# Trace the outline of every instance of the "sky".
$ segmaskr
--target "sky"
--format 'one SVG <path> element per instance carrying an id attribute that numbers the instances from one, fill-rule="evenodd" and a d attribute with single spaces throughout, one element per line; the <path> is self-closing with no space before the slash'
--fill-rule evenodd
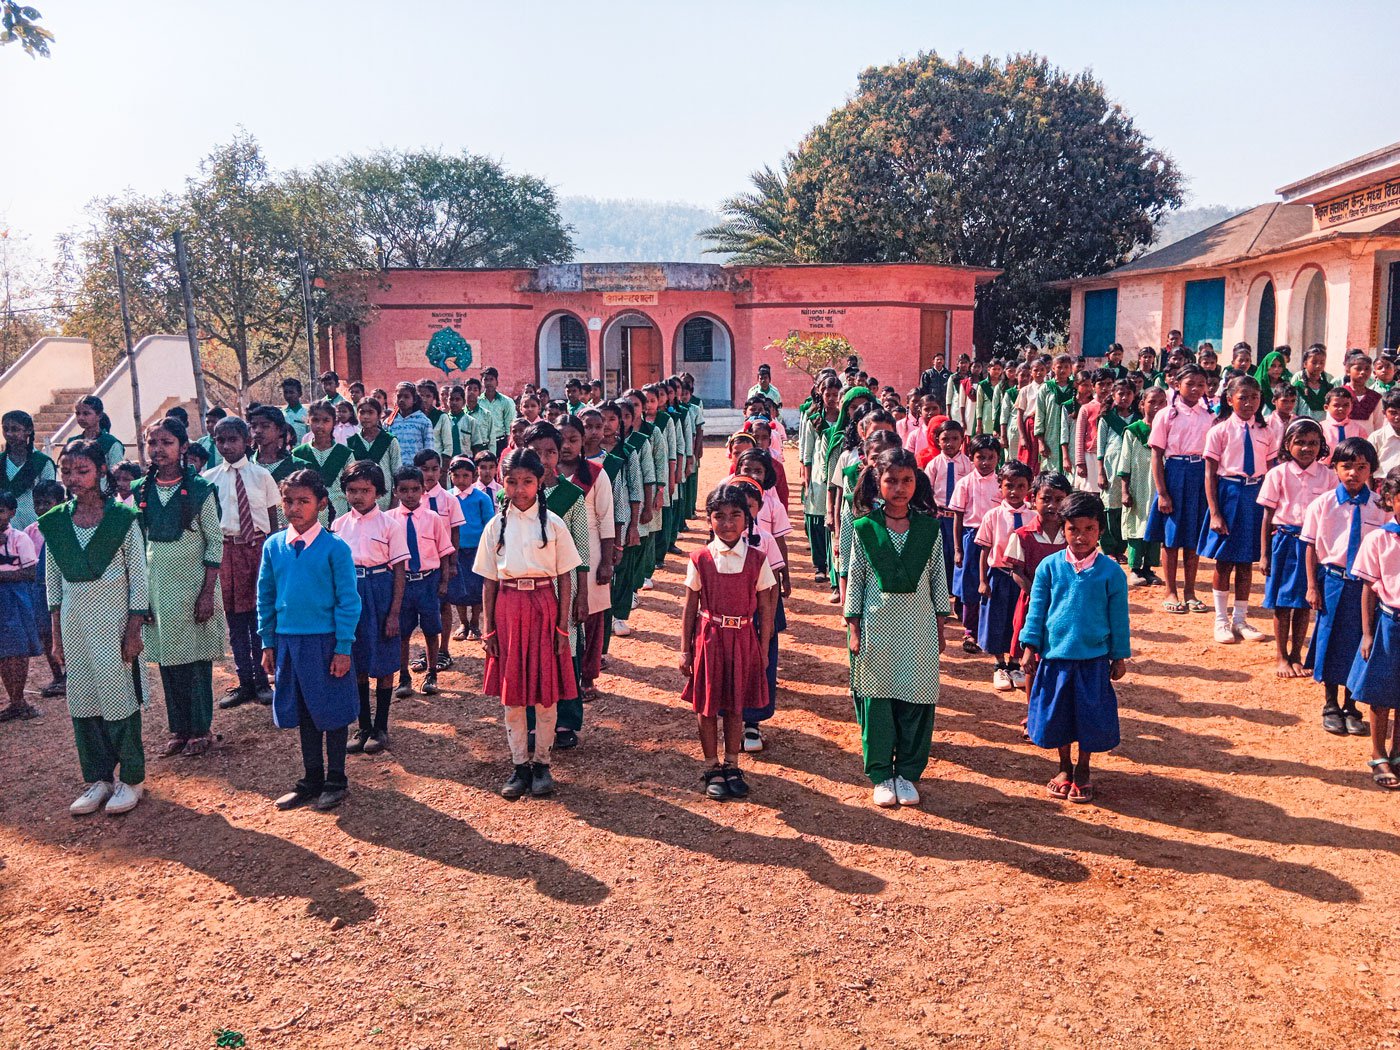
<path id="1" fill-rule="evenodd" d="M 913 0 L 597 3 L 314 0 L 144 0 L 139 4 L 92 0 L 32 0 L 56 38 L 51 59 L 30 60 L 13 46 L 0 49 L 0 98 L 6 99 L 7 131 L 0 155 L 0 221 L 46 254 L 55 235 L 80 223 L 88 200 L 128 189 L 151 195 L 178 188 L 206 153 L 241 127 L 259 139 L 272 166 L 286 169 L 380 148 L 466 150 L 499 158 L 512 170 L 546 177 L 561 194 L 685 201 L 710 206 L 747 187 L 750 171 L 774 163 L 850 95 L 860 70 L 933 49 L 946 56 L 1039 52 L 1068 70 L 1089 69 L 1189 178 L 1190 204 L 1250 205 L 1270 199 L 1279 185 L 1400 138 L 1400 119 L 1394 109 L 1394 42 L 1400 38 L 1400 4 L 1350 2 L 1013 3 Z"/>

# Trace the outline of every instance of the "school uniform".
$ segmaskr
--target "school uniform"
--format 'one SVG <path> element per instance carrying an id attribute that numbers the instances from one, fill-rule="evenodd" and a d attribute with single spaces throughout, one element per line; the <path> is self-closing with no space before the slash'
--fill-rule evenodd
<path id="1" fill-rule="evenodd" d="M 1364 537 L 1358 550 L 1352 569 L 1353 574 L 1371 588 L 1377 600 L 1372 622 L 1373 639 L 1369 658 L 1363 658 L 1358 648 L 1346 684 L 1353 698 L 1374 708 L 1400 709 L 1400 525 L 1392 520 Z"/>
<path id="2" fill-rule="evenodd" d="M 478 430 L 478 418 L 483 424 L 490 425 L 483 413 L 471 414 L 464 410 L 457 412 L 444 412 L 434 423 L 434 440 L 437 448 L 447 462 L 460 455 L 470 455 L 479 447 L 486 447 L 485 434 Z"/>
<path id="3" fill-rule="evenodd" d="M 53 459 L 41 452 L 32 449 L 22 464 L 16 464 L 6 452 L 0 453 L 0 490 L 8 491 L 16 500 L 17 508 L 11 520 L 10 527 L 25 530 L 36 521 L 33 502 L 33 489 L 39 482 L 55 480 L 56 470 Z"/>
<path id="4" fill-rule="evenodd" d="M 1159 542 L 1168 548 L 1196 550 L 1199 542 L 1203 523 L 1209 520 L 1204 490 L 1204 453 L 1206 438 L 1215 418 L 1203 399 L 1190 407 L 1175 398 L 1172 405 L 1158 412 L 1151 426 L 1148 444 L 1150 448 L 1163 454 L 1166 489 L 1173 503 L 1172 514 L 1163 514 L 1159 508 L 1160 494 L 1154 495 L 1148 515 L 1144 538 L 1149 542 Z"/>
<path id="5" fill-rule="evenodd" d="M 611 605 L 611 584 L 597 582 L 597 570 L 601 564 L 603 539 L 617 539 L 617 524 L 615 519 L 612 480 L 603 468 L 595 464 L 593 478 L 585 493 L 583 502 L 587 531 L 587 563 L 591 567 L 583 583 L 588 617 L 584 625 L 584 645 L 580 654 L 580 677 L 584 683 L 593 683 L 601 672 L 601 658 L 603 654 L 604 620 Z"/>
<path id="6" fill-rule="evenodd" d="M 1010 650 L 1013 638 L 1012 629 L 1015 609 L 1020 590 L 1010 572 L 1010 561 L 1007 555 L 1008 540 L 1014 532 L 1028 525 L 1039 526 L 1038 516 L 1026 502 L 1014 508 L 1004 500 L 984 515 L 975 535 L 975 555 L 980 559 L 982 550 L 987 550 L 989 595 L 980 596 L 977 638 L 978 645 L 987 653 L 1002 655 Z M 966 567 L 977 574 L 980 588 L 980 564 L 976 568 Z"/>
<path id="7" fill-rule="evenodd" d="M 352 551 L 342 539 L 315 523 L 303 534 L 289 527 L 270 537 L 262 548 L 258 578 L 258 632 L 277 657 L 272 713 L 275 727 L 299 729 L 304 771 L 298 790 L 309 794 L 346 787 L 345 760 L 349 725 L 355 721 L 359 705 L 354 669 L 339 677 L 329 674 L 332 656 L 352 654 L 362 612 Z"/>
<path id="8" fill-rule="evenodd" d="M 1351 438 L 1368 439 L 1373 430 L 1363 418 L 1354 418 L 1338 421 L 1329 413 L 1320 420 L 1324 435 L 1325 443 L 1328 449 L 1334 451 L 1341 441 Z"/>
<path id="9" fill-rule="evenodd" d="M 291 426 L 299 443 L 304 439 L 309 430 L 308 411 L 307 406 L 303 403 L 294 408 L 284 405 L 282 411 L 285 422 Z"/>
<path id="10" fill-rule="evenodd" d="M 39 638 L 43 651 L 47 652 L 52 639 L 52 624 L 47 602 L 45 545 L 42 533 L 36 520 L 23 530 L 33 545 L 36 557 L 36 579 L 30 584 L 31 592 L 31 602 L 36 632 Z"/>
<path id="11" fill-rule="evenodd" d="M 1369 431 L 1374 429 L 1383 417 L 1381 413 L 1381 394 L 1369 386 L 1358 389 L 1349 382 L 1342 387 L 1353 395 L 1350 415 L 1352 422 L 1365 422 Z"/>
<path id="12" fill-rule="evenodd" d="M 1021 422 L 1018 427 L 1020 438 L 1018 446 L 1018 458 L 1034 470 L 1039 470 L 1040 459 L 1034 437 L 1036 433 L 1036 417 L 1040 394 L 1045 384 L 1032 381 L 1018 391 L 1013 409 Z"/>
<path id="13" fill-rule="evenodd" d="M 982 380 L 975 385 L 974 416 L 974 429 L 972 433 L 999 436 L 1001 409 L 1007 385 L 1004 380 L 992 385 L 990 380 Z"/>
<path id="14" fill-rule="evenodd" d="M 415 628 L 421 628 L 425 637 L 442 632 L 441 603 L 438 593 L 442 561 L 456 553 L 443 515 L 421 503 L 412 512 L 401 504 L 384 513 L 402 527 L 408 556 L 406 564 L 405 585 L 399 616 L 400 640 L 408 637 Z"/>
<path id="15" fill-rule="evenodd" d="M 684 587 L 701 595 L 694 645 L 692 671 L 681 696 L 702 717 L 741 716 L 745 709 L 763 709 L 769 702 L 764 659 L 753 624 L 758 606 L 758 594 L 776 585 L 776 578 L 763 551 L 742 538 L 731 548 L 717 538 L 689 555 Z"/>
<path id="16" fill-rule="evenodd" d="M 986 514 L 1000 502 L 1000 483 L 994 471 L 984 476 L 973 470 L 955 484 L 950 509 L 963 514 L 961 535 L 957 538 L 962 554 L 962 563 L 953 573 L 952 595 L 962 602 L 962 621 L 967 632 L 975 637 L 979 631 L 981 595 L 978 564 L 979 550 L 976 544 L 977 530 Z"/>
<path id="17" fill-rule="evenodd" d="M 348 512 L 349 508 L 340 480 L 342 473 L 352 460 L 351 450 L 346 444 L 333 443 L 329 448 L 322 450 L 307 442 L 292 448 L 291 456 L 296 462 L 298 468 L 312 469 L 320 477 L 328 492 L 328 505 L 319 515 L 318 520 L 323 527 L 329 527 L 335 518 Z"/>
<path id="18" fill-rule="evenodd" d="M 1380 506 L 1378 497 L 1367 487 L 1354 497 L 1349 497 L 1344 487 L 1339 485 L 1309 503 L 1304 514 L 1301 535 L 1302 543 L 1314 545 L 1322 574 L 1319 584 L 1324 608 L 1318 611 L 1305 665 L 1313 669 L 1315 680 L 1328 685 L 1342 685 L 1346 683 L 1361 636 L 1360 607 L 1362 585 L 1353 572 L 1354 562 L 1366 534 L 1384 526 L 1390 518 Z"/>
<path id="19" fill-rule="evenodd" d="M 448 601 L 457 606 L 479 606 L 482 602 L 482 579 L 473 568 L 477 547 L 486 525 L 495 514 L 495 503 L 490 494 L 477 483 L 465 491 L 454 490 L 452 498 L 457 502 L 464 522 L 459 528 L 457 570 L 448 585 Z"/>
<path id="20" fill-rule="evenodd" d="M 257 634 L 257 580 L 262 546 L 271 529 L 271 511 L 281 508 L 280 492 L 269 471 L 253 463 L 246 456 L 236 462 L 225 462 L 202 473 L 202 478 L 214 487 L 219 503 L 223 545 L 219 578 L 230 644 L 241 689 L 246 693 L 266 690 L 270 685 L 261 664 L 262 644 Z"/>
<path id="21" fill-rule="evenodd" d="M 1066 546 L 1063 529 L 1053 535 L 1044 532 L 1038 520 L 1034 523 L 1013 531 L 1007 539 L 1005 554 L 1007 562 L 1013 567 L 1020 566 L 1022 575 L 1029 581 L 1033 582 L 1040 563 L 1052 555 L 1064 550 Z M 1021 655 L 1020 633 L 1024 625 L 1030 594 L 1030 590 L 1020 589 L 1012 619 L 1012 643 L 1009 656 L 1018 662 Z"/>
<path id="22" fill-rule="evenodd" d="M 1312 502 L 1335 488 L 1336 475 L 1319 459 L 1305 469 L 1290 461 L 1282 462 L 1267 473 L 1258 493 L 1258 501 L 1261 507 L 1274 509 L 1273 531 L 1270 543 L 1270 572 L 1265 581 L 1263 607 L 1269 609 L 1310 608 L 1307 598 L 1308 582 L 1306 552 L 1301 537 L 1304 512 Z"/>
<path id="23" fill-rule="evenodd" d="M 605 622 L 608 628 L 604 643 L 604 652 L 609 650 L 613 622 L 625 621 L 630 615 L 637 582 L 638 566 L 641 562 L 646 527 L 639 518 L 645 508 L 644 463 L 638 453 L 640 439 L 634 434 L 617 444 L 607 457 L 620 459 L 619 480 L 623 482 L 623 491 L 615 493 L 615 512 L 620 514 L 624 509 L 627 514 L 626 524 L 621 526 L 620 536 L 625 540 L 632 528 L 632 506 L 636 505 L 638 518 L 636 525 L 637 542 L 626 546 L 620 562 L 615 566 L 611 588 L 612 600 L 609 615 Z"/>
<path id="24" fill-rule="evenodd" d="M 930 459 L 924 470 L 930 481 L 942 536 L 940 546 L 941 553 L 945 563 L 945 581 L 955 580 L 954 546 L 957 539 L 954 534 L 954 520 L 951 513 L 953 493 L 958 481 L 973 470 L 972 460 L 961 451 L 950 459 L 941 452 Z"/>
<path id="25" fill-rule="evenodd" d="M 405 462 L 412 464 L 412 455 L 406 456 L 398 440 L 390 430 L 382 427 L 373 441 L 367 441 L 361 432 L 354 434 L 345 440 L 352 461 L 369 461 L 378 465 L 383 473 L 386 487 L 385 493 L 376 499 L 380 510 L 388 510 L 392 500 L 393 478 Z"/>
<path id="26" fill-rule="evenodd" d="M 554 485 L 541 487 L 547 509 L 561 520 L 569 533 L 580 559 L 572 593 L 577 594 L 581 586 L 578 575 L 586 579 L 591 573 L 593 563 L 588 560 L 590 549 L 589 522 L 585 492 L 566 478 L 558 477 Z M 582 700 L 575 689 L 576 696 L 560 699 L 557 712 L 557 729 L 577 732 L 582 728 L 584 712 Z M 568 628 L 571 654 L 576 683 L 581 673 L 580 658 L 585 646 L 584 625 L 575 619 L 575 607 L 571 599 L 568 611 Z"/>
<path id="27" fill-rule="evenodd" d="M 384 624 L 392 604 L 394 568 L 409 561 L 405 524 L 375 507 L 365 514 L 353 509 L 336 518 L 332 526 L 333 533 L 350 547 L 360 605 L 360 612 L 352 652 L 356 677 L 391 677 L 401 669 L 400 638 L 385 638 Z"/>
<path id="28" fill-rule="evenodd" d="M 1295 413 L 1286 419 L 1278 411 L 1268 413 L 1266 424 L 1272 435 L 1274 443 L 1277 448 L 1282 448 L 1284 436 L 1288 427 L 1295 419 L 1299 418 L 1299 414 Z"/>
<path id="29" fill-rule="evenodd" d="M 490 422 L 488 442 L 499 456 L 504 449 L 509 438 L 512 425 L 517 416 L 517 409 L 514 401 L 498 392 L 494 397 L 483 395 L 478 402 L 487 414 Z"/>
<path id="30" fill-rule="evenodd" d="M 1277 446 L 1271 431 L 1256 419 L 1245 421 L 1233 415 L 1213 426 L 1207 435 L 1203 456 L 1217 465 L 1216 501 L 1229 532 L 1223 534 L 1212 529 L 1209 513 L 1203 521 L 1197 547 L 1198 553 L 1222 563 L 1252 564 L 1260 558 L 1262 507 L 1259 501 L 1261 486 L 1269 464 L 1277 455 Z"/>
<path id="31" fill-rule="evenodd" d="M 809 542 L 814 568 L 819 578 L 829 573 L 829 556 L 825 523 L 829 460 L 825 454 L 827 429 L 835 423 L 828 422 L 823 412 L 809 417 L 804 414 L 800 438 L 800 461 L 807 468 L 809 481 L 804 488 L 802 497 L 805 533 Z"/>
<path id="32" fill-rule="evenodd" d="M 1369 435 L 1368 439 L 1376 450 L 1380 465 L 1378 477 L 1383 477 L 1392 469 L 1400 465 L 1400 434 L 1387 420 Z"/>
<path id="33" fill-rule="evenodd" d="M 775 608 L 773 628 L 770 637 L 766 660 L 767 703 L 756 707 L 746 707 L 742 710 L 745 727 L 753 727 L 770 718 L 775 713 L 779 646 L 778 635 L 787 628 L 781 591 L 779 591 Z M 779 578 L 779 574 L 786 564 L 774 539 L 766 530 L 756 527 L 752 534 L 753 542 L 764 555 L 775 579 Z M 757 616 L 754 625 L 755 633 L 760 628 Z"/>
<path id="34" fill-rule="evenodd" d="M 1145 538 L 1148 519 L 1156 496 L 1155 480 L 1153 475 L 1151 450 L 1148 444 L 1150 429 L 1146 421 L 1139 419 L 1124 428 L 1122 451 L 1117 464 L 1117 474 L 1122 490 L 1131 497 L 1131 506 L 1123 505 L 1121 519 L 1123 541 L 1127 548 L 1128 565 L 1136 574 L 1145 575 L 1160 563 L 1160 542 L 1150 542 Z"/>
<path id="35" fill-rule="evenodd" d="M 1020 642 L 1040 654 L 1029 697 L 1027 734 L 1038 747 L 1056 748 L 1078 743 L 1083 751 L 1098 752 L 1114 749 L 1121 741 L 1116 696 L 1110 677 L 1112 661 L 1131 657 L 1126 577 L 1118 564 L 1096 550 L 1078 562 L 1069 549 L 1045 559 L 1036 570 Z"/>
<path id="36" fill-rule="evenodd" d="M 1125 419 L 1111 406 L 1105 406 L 1098 415 L 1096 426 L 1096 456 L 1108 486 L 1102 491 L 1108 520 L 1107 532 L 1100 544 L 1105 554 L 1117 558 L 1128 549 L 1123 529 L 1123 486 L 1119 471 L 1124 455 L 1127 426 L 1141 418 L 1133 411 Z"/>
<path id="37" fill-rule="evenodd" d="M 1099 464 L 1098 451 L 1098 431 L 1103 405 L 1095 399 L 1080 406 L 1074 420 L 1071 453 L 1074 459 L 1075 472 L 1072 478 L 1072 484 L 1076 490 L 1098 494 L 1101 490 L 1098 479 Z M 1079 467 L 1084 467 L 1084 477 L 1079 474 Z"/>
<path id="38" fill-rule="evenodd" d="M 1072 444 L 1073 422 L 1069 409 L 1075 402 L 1075 392 L 1072 385 L 1061 387 L 1052 379 L 1047 379 L 1039 391 L 1035 413 L 1034 435 L 1040 438 L 1049 451 L 1041 460 L 1041 468 L 1071 475 L 1071 465 L 1065 460 L 1066 448 Z"/>
<path id="39" fill-rule="evenodd" d="M 11 579 L 19 570 L 37 567 L 38 557 L 32 541 L 27 533 L 11 524 L 0 536 L 0 623 L 5 625 L 0 632 L 0 659 L 17 658 L 28 658 L 41 655 L 43 651 L 35 622 L 32 585 L 29 581 L 20 582 Z"/>

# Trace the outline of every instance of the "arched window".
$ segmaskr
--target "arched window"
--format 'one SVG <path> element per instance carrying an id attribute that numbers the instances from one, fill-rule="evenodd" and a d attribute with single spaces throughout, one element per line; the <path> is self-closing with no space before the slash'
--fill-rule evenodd
<path id="1" fill-rule="evenodd" d="M 686 322 L 683 327 L 683 362 L 688 363 L 708 363 L 714 360 L 714 323 L 707 318 L 697 317 Z"/>
<path id="2" fill-rule="evenodd" d="M 560 318 L 559 325 L 560 364 L 561 370 L 578 371 L 588 371 L 588 340 L 587 333 L 582 323 L 572 315 L 565 315 Z"/>

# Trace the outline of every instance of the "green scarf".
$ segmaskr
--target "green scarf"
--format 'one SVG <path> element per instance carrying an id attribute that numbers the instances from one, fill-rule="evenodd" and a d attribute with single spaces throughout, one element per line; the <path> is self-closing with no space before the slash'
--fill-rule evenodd
<path id="1" fill-rule="evenodd" d="M 1129 417 L 1124 417 L 1111 407 L 1101 412 L 1100 419 L 1106 423 L 1113 432 L 1121 438 L 1127 428 L 1133 420 L 1137 418 L 1137 412 L 1131 412 Z"/>
<path id="2" fill-rule="evenodd" d="M 1139 443 L 1146 447 L 1150 434 L 1150 426 L 1144 419 L 1139 419 L 1125 426 L 1124 430 L 1125 434 L 1129 434 L 1135 437 Z"/>
<path id="3" fill-rule="evenodd" d="M 630 454 L 635 456 L 640 452 L 641 448 L 647 444 L 647 437 L 639 430 L 634 430 L 627 438 L 624 444 Z"/>
<path id="4" fill-rule="evenodd" d="M 148 542 L 173 542 L 180 539 L 185 529 L 185 507 L 190 507 L 189 520 L 194 521 L 204 500 L 214 491 L 214 487 L 195 473 L 187 471 L 171 496 L 163 504 L 154 491 L 146 493 L 147 476 L 132 484 L 132 494 L 140 513 L 139 520 Z M 152 489 L 161 487 L 153 484 Z"/>
<path id="5" fill-rule="evenodd" d="M 653 422 L 643 419 L 638 425 L 633 433 L 640 433 L 644 439 L 649 440 L 657 427 Z"/>
<path id="6" fill-rule="evenodd" d="M 10 472 L 10 461 L 7 450 L 0 454 L 0 478 L 5 484 L 5 491 L 17 499 L 34 486 L 39 474 L 43 472 L 45 465 L 53 466 L 53 461 L 45 454 L 32 449 L 24 464 L 18 468 L 12 476 Z"/>
<path id="7" fill-rule="evenodd" d="M 435 427 L 438 421 L 444 413 L 441 409 L 434 408 L 430 409 L 425 404 L 422 410 L 427 417 L 430 423 Z"/>
<path id="8" fill-rule="evenodd" d="M 1053 378 L 1047 378 L 1043 388 L 1049 390 L 1055 402 L 1068 412 L 1077 401 L 1077 394 L 1072 381 L 1068 386 L 1061 387 Z"/>
<path id="9" fill-rule="evenodd" d="M 95 440 L 104 456 L 107 456 L 114 445 L 121 444 L 110 432 L 100 431 Z M 65 447 L 79 441 L 87 440 L 80 434 L 68 439 L 65 443 Z"/>
<path id="10" fill-rule="evenodd" d="M 367 460 L 377 463 L 381 461 L 387 452 L 393 439 L 392 435 L 386 430 L 382 429 L 372 443 L 366 444 L 361 434 L 353 434 L 347 439 L 346 446 L 350 453 L 354 454 L 356 460 Z"/>
<path id="11" fill-rule="evenodd" d="M 605 456 L 601 465 L 611 481 L 615 482 L 619 474 L 626 466 L 627 461 L 624 455 L 620 455 L 617 451 L 608 451 Z"/>
<path id="12" fill-rule="evenodd" d="M 297 462 L 290 454 L 282 456 L 270 463 L 262 462 L 255 451 L 251 458 L 253 462 L 262 466 L 270 472 L 274 480 L 279 483 L 298 468 Z"/>
<path id="13" fill-rule="evenodd" d="M 1298 392 L 1298 396 L 1313 412 L 1320 413 L 1324 410 L 1326 398 L 1335 385 L 1331 377 L 1324 372 L 1320 377 L 1320 388 L 1315 392 L 1309 388 L 1305 371 L 1294 376 L 1291 384 Z"/>
<path id="14" fill-rule="evenodd" d="M 884 510 L 878 509 L 854 522 L 855 535 L 860 541 L 883 593 L 914 594 L 940 537 L 940 526 L 934 517 L 911 510 L 907 536 L 902 552 L 895 549 L 885 522 Z"/>
<path id="15" fill-rule="evenodd" d="M 853 387 L 845 392 L 842 397 L 837 419 L 827 431 L 827 452 L 828 458 L 840 445 L 844 439 L 845 432 L 850 422 L 850 405 L 852 401 L 864 397 L 876 401 L 874 394 L 866 387 Z"/>
<path id="16" fill-rule="evenodd" d="M 584 494 L 583 490 L 572 482 L 560 476 L 557 480 L 556 484 L 546 492 L 546 505 L 548 510 L 561 518 L 568 513 Z"/>
<path id="17" fill-rule="evenodd" d="M 39 528 L 45 539 L 46 549 L 51 553 L 65 580 L 72 583 L 93 581 L 100 578 L 119 551 L 137 518 L 137 510 L 109 499 L 105 505 L 103 517 L 85 549 L 79 542 L 73 520 L 74 500 L 53 508 L 38 519 Z"/>
<path id="18" fill-rule="evenodd" d="M 1273 409 L 1273 399 L 1272 384 L 1268 377 L 1269 368 L 1274 361 L 1284 362 L 1283 356 L 1275 350 L 1264 357 L 1255 370 L 1254 377 L 1260 386 L 1262 407 L 1266 409 Z M 1292 380 L 1286 366 L 1280 378 L 1281 383 L 1289 384 Z"/>
<path id="19" fill-rule="evenodd" d="M 329 452 L 323 464 L 318 462 L 311 444 L 302 444 L 292 450 L 291 457 L 307 468 L 316 472 L 328 488 L 338 484 L 339 476 L 350 460 L 350 448 L 345 445 L 335 445 Z"/>
<path id="20" fill-rule="evenodd" d="M 989 378 L 985 378 L 977 384 L 979 389 L 983 392 L 985 399 L 989 400 L 995 397 L 1006 385 L 1004 379 L 996 384 L 992 384 Z"/>

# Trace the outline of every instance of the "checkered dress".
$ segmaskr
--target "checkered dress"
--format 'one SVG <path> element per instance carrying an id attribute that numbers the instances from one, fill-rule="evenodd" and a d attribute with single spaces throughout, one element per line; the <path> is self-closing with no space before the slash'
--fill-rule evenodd
<path id="1" fill-rule="evenodd" d="M 1122 534 L 1125 539 L 1138 540 L 1144 538 L 1146 522 L 1155 488 L 1152 476 L 1151 449 L 1130 433 L 1125 433 L 1123 437 L 1123 449 L 1117 465 L 1118 472 L 1129 474 L 1128 492 L 1132 495 L 1133 507 L 1123 507 L 1122 520 Z"/>
<path id="2" fill-rule="evenodd" d="M 222 534 L 219 521 L 217 494 L 212 493 L 202 501 L 199 514 L 177 540 L 168 542 L 150 540 L 146 541 L 146 562 L 149 574 L 149 601 L 153 622 L 143 626 L 144 659 L 168 667 L 200 661 L 221 659 L 224 654 L 225 623 L 220 588 L 214 587 L 214 615 L 203 624 L 194 623 L 193 615 L 196 601 L 204 583 L 206 562 L 218 562 L 222 556 Z M 148 498 L 157 499 L 163 505 L 173 496 L 177 486 L 150 484 Z"/>

